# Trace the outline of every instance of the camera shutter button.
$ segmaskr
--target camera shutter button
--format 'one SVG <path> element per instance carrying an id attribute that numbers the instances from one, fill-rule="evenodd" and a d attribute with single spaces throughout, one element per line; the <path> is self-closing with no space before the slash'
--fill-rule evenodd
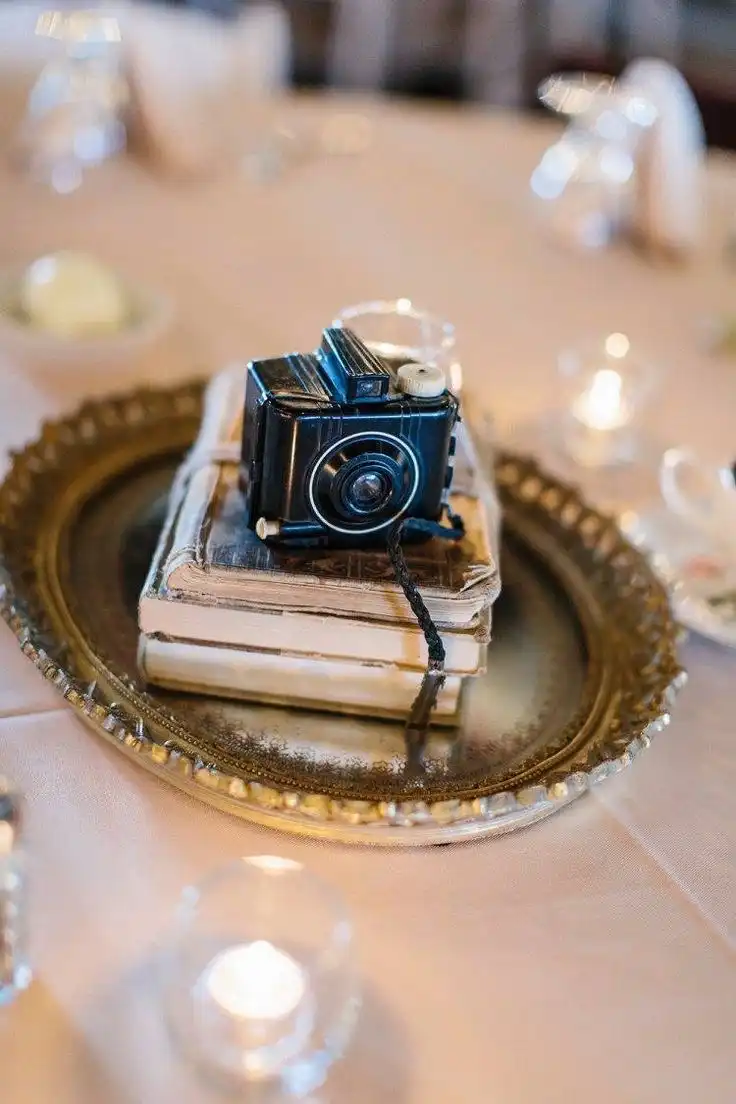
<path id="1" fill-rule="evenodd" d="M 432 398 L 440 396 L 446 389 L 444 372 L 439 367 L 427 364 L 407 363 L 397 369 L 397 386 L 400 391 L 413 397 Z"/>

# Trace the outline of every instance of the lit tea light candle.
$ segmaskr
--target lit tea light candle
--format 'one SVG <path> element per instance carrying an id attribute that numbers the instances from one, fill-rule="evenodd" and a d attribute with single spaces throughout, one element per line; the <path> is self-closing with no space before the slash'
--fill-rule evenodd
<path id="1" fill-rule="evenodd" d="M 238 1019 L 275 1021 L 290 1016 L 304 1000 L 307 990 L 306 972 L 291 956 L 275 947 L 268 941 L 260 940 L 251 943 L 233 947 L 219 953 L 208 966 L 205 976 L 206 990 L 220 1010 Z"/>
<path id="2" fill-rule="evenodd" d="M 274 856 L 242 857 L 212 872 L 203 882 L 184 889 L 162 979 L 162 1006 L 176 1046 L 204 1072 L 251 1099 L 244 1087 L 258 1083 L 269 1101 L 308 1095 L 324 1082 L 330 1065 L 343 1053 L 354 1028 L 359 1002 L 357 976 L 351 957 L 351 929 L 338 894 L 295 861 Z"/>
<path id="3" fill-rule="evenodd" d="M 291 956 L 268 941 L 258 940 L 232 946 L 221 951 L 207 964 L 195 988 L 198 1007 L 198 1046 L 217 1064 L 234 1062 L 239 1076 L 261 1080 L 274 1078 L 307 1047 L 314 1026 L 315 1008 L 306 970 Z"/>
<path id="4" fill-rule="evenodd" d="M 633 350 L 629 337 L 625 333 L 613 332 L 590 345 L 564 351 L 560 356 L 558 364 L 570 405 L 566 407 L 563 440 L 565 450 L 575 462 L 585 467 L 609 466 L 632 462 L 636 457 L 639 446 L 635 422 L 652 392 L 657 373 L 649 362 Z"/>
<path id="5" fill-rule="evenodd" d="M 575 418 L 590 429 L 601 431 L 609 431 L 619 429 L 629 421 L 628 413 L 622 401 L 622 380 L 620 374 L 613 369 L 603 368 L 596 373 L 588 389 L 574 401 L 572 409 Z"/>
<path id="6" fill-rule="evenodd" d="M 625 401 L 623 376 L 615 367 L 610 366 L 610 361 L 625 360 L 630 350 L 630 342 L 627 336 L 621 333 L 612 333 L 605 339 L 604 346 L 605 364 L 596 371 L 587 389 L 573 402 L 572 413 L 577 420 L 589 429 L 605 432 L 619 430 L 629 422 L 631 415 L 629 403 Z"/>

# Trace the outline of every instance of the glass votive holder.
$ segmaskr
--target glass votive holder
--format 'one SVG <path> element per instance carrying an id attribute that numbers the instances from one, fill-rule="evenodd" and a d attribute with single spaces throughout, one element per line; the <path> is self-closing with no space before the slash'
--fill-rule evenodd
<path id="1" fill-rule="evenodd" d="M 267 855 L 240 859 L 221 868 L 183 893 L 167 953 L 162 981 L 165 1011 L 174 1039 L 204 1074 L 232 1089 L 247 1086 L 249 1099 L 264 1101 L 306 1096 L 323 1083 L 333 1062 L 344 1052 L 353 1030 L 360 1002 L 356 967 L 353 959 L 351 926 L 341 900 L 332 889 L 296 862 Z"/>
<path id="2" fill-rule="evenodd" d="M 457 355 L 455 326 L 450 322 L 420 308 L 407 298 L 366 302 L 343 308 L 332 323 L 349 328 L 376 353 L 399 365 L 409 362 L 417 362 L 442 368 L 448 386 L 453 393 L 459 394 L 462 388 L 462 371 Z"/>
<path id="3" fill-rule="evenodd" d="M 0 775 L 0 1006 L 8 1004 L 31 983 L 32 974 L 28 958 L 26 880 L 25 859 L 21 838 L 21 799 L 8 782 Z"/>
<path id="4" fill-rule="evenodd" d="M 581 347 L 563 351 L 557 360 L 565 407 L 562 426 L 562 445 L 568 456 L 581 467 L 589 468 L 615 466 L 634 462 L 639 454 L 636 422 L 652 393 L 658 375 L 653 365 L 634 350 L 628 337 L 622 333 L 612 333 Z"/>

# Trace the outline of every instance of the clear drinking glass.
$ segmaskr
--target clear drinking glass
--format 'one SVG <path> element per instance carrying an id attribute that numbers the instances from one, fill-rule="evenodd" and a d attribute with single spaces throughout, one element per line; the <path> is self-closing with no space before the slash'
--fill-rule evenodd
<path id="1" fill-rule="evenodd" d="M 14 791 L 6 780 L 0 777 L 0 1006 L 11 1002 L 19 992 L 28 987 L 32 976 L 28 958 L 27 931 L 26 874 L 24 855 L 21 845 L 21 803 L 19 795 Z"/>
<path id="2" fill-rule="evenodd" d="M 634 349 L 628 336 L 622 333 L 612 333 L 581 346 L 563 351 L 558 358 L 558 370 L 565 406 L 562 424 L 562 444 L 567 455 L 583 468 L 615 466 L 636 461 L 640 451 L 636 428 L 636 421 L 653 393 L 658 374 L 651 362 Z"/>
<path id="3" fill-rule="evenodd" d="M 31 91 L 14 152 L 30 176 L 60 193 L 68 193 L 79 187 L 85 170 L 122 151 L 126 141 L 125 113 L 128 102 L 128 85 L 124 76 L 120 24 L 114 10 L 102 4 L 81 8 L 60 4 L 59 9 L 42 12 L 36 24 L 36 34 L 57 41 L 60 45 L 59 57 L 45 66 Z"/>
<path id="4" fill-rule="evenodd" d="M 162 990 L 168 1022 L 181 1049 L 204 1071 L 230 1087 L 247 1086 L 248 1098 L 266 1101 L 306 1096 L 324 1081 L 331 1065 L 343 1053 L 352 1034 L 359 1006 L 359 991 L 353 955 L 351 926 L 338 894 L 296 862 L 269 856 L 238 859 L 183 893 L 166 959 Z"/>
<path id="5" fill-rule="evenodd" d="M 544 154 L 531 176 L 530 185 L 546 226 L 558 241 L 585 249 L 597 249 L 606 245 L 619 228 L 632 198 L 636 166 L 636 153 L 643 134 L 656 120 L 656 111 L 646 98 L 609 77 L 595 74 L 556 74 L 543 82 L 538 91 L 539 100 L 549 109 L 567 120 L 568 126 L 560 138 Z"/>
<path id="6" fill-rule="evenodd" d="M 408 297 L 392 300 L 370 301 L 342 308 L 332 325 L 342 325 L 353 330 L 359 338 L 377 353 L 394 361 L 404 363 L 412 361 L 434 365 L 443 369 L 449 388 L 458 395 L 462 388 L 462 370 L 457 355 L 455 326 L 450 322 L 419 308 Z"/>

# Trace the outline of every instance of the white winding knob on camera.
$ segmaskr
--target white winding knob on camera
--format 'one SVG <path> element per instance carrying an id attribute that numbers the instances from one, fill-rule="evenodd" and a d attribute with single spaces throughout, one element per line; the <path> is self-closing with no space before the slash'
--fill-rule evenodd
<path id="1" fill-rule="evenodd" d="M 433 365 L 416 363 L 407 363 L 397 369 L 397 386 L 400 391 L 413 397 L 424 398 L 432 398 L 440 396 L 446 389 L 444 373 L 441 368 Z"/>
<path id="2" fill-rule="evenodd" d="M 261 517 L 256 521 L 256 534 L 263 542 L 273 537 L 278 536 L 281 526 L 279 522 Z"/>

